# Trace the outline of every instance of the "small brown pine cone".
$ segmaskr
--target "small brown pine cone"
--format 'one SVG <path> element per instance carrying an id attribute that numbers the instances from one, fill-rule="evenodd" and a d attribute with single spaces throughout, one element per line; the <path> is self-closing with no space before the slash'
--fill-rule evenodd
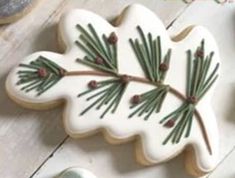
<path id="1" fill-rule="evenodd" d="M 38 76 L 43 78 L 47 76 L 48 73 L 46 69 L 44 68 L 39 68 L 37 72 L 38 72 Z"/>
<path id="2" fill-rule="evenodd" d="M 66 71 L 64 69 L 60 69 L 60 76 L 64 76 Z"/>
<path id="3" fill-rule="evenodd" d="M 99 65 L 104 64 L 104 60 L 100 57 L 98 55 L 95 60 L 95 63 Z"/>
<path id="4" fill-rule="evenodd" d="M 164 127 L 171 128 L 175 125 L 175 121 L 172 119 L 168 120 L 164 125 Z"/>
<path id="5" fill-rule="evenodd" d="M 196 57 L 198 57 L 203 58 L 204 54 L 205 53 L 201 50 L 197 50 L 196 53 Z"/>
<path id="6" fill-rule="evenodd" d="M 134 95 L 131 100 L 132 104 L 139 104 L 141 100 L 141 96 L 139 95 Z"/>
<path id="7" fill-rule="evenodd" d="M 130 79 L 130 76 L 126 75 L 122 75 L 120 78 L 120 80 L 124 83 L 128 83 Z"/>
<path id="8" fill-rule="evenodd" d="M 161 63 L 159 67 L 160 71 L 167 71 L 169 67 L 167 64 L 163 63 Z"/>
<path id="9" fill-rule="evenodd" d="M 92 80 L 88 83 L 88 87 L 91 89 L 93 89 L 97 88 L 98 85 L 97 82 L 98 81 Z"/>
<path id="10" fill-rule="evenodd" d="M 116 44 L 118 40 L 118 37 L 117 36 L 113 31 L 108 38 L 107 41 L 108 39 L 108 43 L 112 44 Z"/>
<path id="11" fill-rule="evenodd" d="M 188 103 L 192 104 L 196 104 L 197 102 L 197 98 L 194 96 L 188 96 L 187 101 Z"/>

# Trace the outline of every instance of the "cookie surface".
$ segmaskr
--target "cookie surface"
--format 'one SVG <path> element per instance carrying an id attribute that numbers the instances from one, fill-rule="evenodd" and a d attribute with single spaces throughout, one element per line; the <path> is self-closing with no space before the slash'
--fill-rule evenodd
<path id="1" fill-rule="evenodd" d="M 36 3 L 36 0 L 1 0 L 0 5 L 0 24 L 3 24 L 12 22 L 19 19 L 21 17 L 30 11 L 35 3 Z"/>
<path id="2" fill-rule="evenodd" d="M 64 122 L 66 132 L 73 137 L 81 137 L 93 134 L 99 131 L 103 132 L 106 139 L 112 143 L 121 143 L 136 139 L 136 153 L 138 161 L 146 165 L 164 162 L 176 156 L 186 149 L 186 166 L 190 174 L 198 176 L 209 172 L 217 165 L 218 147 L 218 134 L 215 116 L 210 103 L 218 73 L 219 56 L 217 46 L 211 34 L 205 29 L 199 26 L 186 29 L 172 41 L 162 23 L 154 13 L 140 5 L 132 5 L 124 10 L 117 21 L 118 26 L 114 27 L 101 17 L 91 12 L 84 10 L 74 10 L 65 15 L 59 24 L 60 38 L 60 43 L 66 47 L 64 55 L 50 52 L 37 52 L 25 58 L 10 74 L 7 79 L 6 86 L 9 96 L 18 103 L 28 108 L 43 109 L 54 107 L 61 103 L 65 103 Z"/>

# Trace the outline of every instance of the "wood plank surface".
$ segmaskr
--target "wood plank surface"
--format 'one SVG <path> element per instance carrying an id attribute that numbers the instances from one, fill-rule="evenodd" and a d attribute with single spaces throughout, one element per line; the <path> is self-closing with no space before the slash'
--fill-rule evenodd
<path id="1" fill-rule="evenodd" d="M 75 140 L 69 138 L 40 169 L 32 178 L 54 178 L 62 171 L 66 168 L 76 166 L 85 168 L 93 172 L 99 178 L 158 178 L 192 178 L 185 173 L 183 158 L 182 155 L 164 164 L 147 167 L 142 166 L 136 162 L 134 152 L 134 144 L 132 143 L 120 145 L 111 145 L 105 142 L 102 135 L 98 135 L 92 137 L 81 139 Z"/>
<path id="2" fill-rule="evenodd" d="M 181 14 L 188 5 L 181 2 L 173 2 L 150 0 L 140 0 L 136 1 L 132 0 L 103 0 L 99 1 L 89 0 L 42 0 L 34 9 L 30 14 L 13 24 L 2 26 L 0 28 L 0 88 L 0 167 L 0 177 L 9 178 L 26 178 L 31 176 L 63 142 L 67 136 L 64 131 L 61 118 L 62 114 L 62 108 L 46 111 L 38 112 L 21 108 L 21 107 L 15 104 L 7 97 L 4 85 L 6 76 L 11 68 L 19 63 L 22 58 L 36 51 L 44 50 L 51 51 L 58 51 L 56 36 L 57 23 L 60 17 L 64 12 L 74 8 L 85 8 L 93 11 L 111 20 L 128 4 L 135 2 L 140 2 L 156 12 L 164 22 L 167 27 L 173 20 Z M 101 142 L 101 148 L 103 143 L 101 138 L 94 137 L 93 144 Z M 131 161 L 127 160 L 122 160 L 138 166 L 134 163 L 134 159 L 130 158 Z M 90 143 L 85 141 L 83 147 L 89 147 Z M 107 146 L 107 157 L 110 152 L 108 151 L 111 146 Z M 109 164 L 115 164 L 115 161 L 112 162 L 106 162 Z M 130 149 L 130 145 L 126 145 L 126 149 Z M 114 147 L 116 154 L 118 150 Z M 115 160 L 115 152 L 113 156 Z M 78 154 L 74 152 L 75 156 Z M 88 157 L 83 159 L 88 159 Z"/>
<path id="3" fill-rule="evenodd" d="M 226 156 L 223 161 L 222 164 L 220 164 L 218 168 L 208 177 L 210 178 L 233 178 L 235 177 L 235 173 L 234 164 L 233 164 L 235 160 L 235 146 Z"/>

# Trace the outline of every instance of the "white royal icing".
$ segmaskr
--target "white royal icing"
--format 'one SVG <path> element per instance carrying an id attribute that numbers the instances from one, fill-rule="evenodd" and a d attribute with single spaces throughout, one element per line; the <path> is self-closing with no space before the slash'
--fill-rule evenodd
<path id="1" fill-rule="evenodd" d="M 20 68 L 16 67 L 10 74 L 7 79 L 6 87 L 10 95 L 20 101 L 29 103 L 38 104 L 64 99 L 66 103 L 64 114 L 64 122 L 67 133 L 72 136 L 76 137 L 96 130 L 102 128 L 106 129 L 109 135 L 117 139 L 126 139 L 137 134 L 141 138 L 144 155 L 149 162 L 154 163 L 159 163 L 175 156 L 180 152 L 188 145 L 192 145 L 195 151 L 197 166 L 201 171 L 207 172 L 213 169 L 217 163 L 218 149 L 218 134 L 216 120 L 214 113 L 211 107 L 211 101 L 214 85 L 205 96 L 197 105 L 197 109 L 201 114 L 209 139 L 213 154 L 210 155 L 206 146 L 198 121 L 194 119 L 190 136 L 186 139 L 181 139 L 180 143 L 161 145 L 171 129 L 168 129 L 159 124 L 159 120 L 174 110 L 182 104 L 183 102 L 169 92 L 164 102 L 160 113 L 153 115 L 147 122 L 141 118 L 136 116 L 130 119 L 126 119 L 130 113 L 130 98 L 135 94 L 139 94 L 147 91 L 153 87 L 142 83 L 131 82 L 128 86 L 115 114 L 108 113 L 104 119 L 98 119 L 104 110 L 91 110 L 82 116 L 78 114 L 87 107 L 91 102 L 85 101 L 86 97 L 82 97 L 78 98 L 77 95 L 87 89 L 87 83 L 91 80 L 100 80 L 107 79 L 107 77 L 89 76 L 79 76 L 65 77 L 41 96 L 35 98 L 35 92 L 26 93 L 20 90 L 21 87 L 17 86 L 18 77 L 17 72 Z M 57 63 L 68 71 L 89 70 L 92 69 L 75 61 L 77 57 L 83 58 L 85 54 L 82 50 L 75 45 L 80 33 L 75 27 L 78 23 L 86 29 L 89 22 L 94 26 L 98 34 L 109 34 L 114 31 L 118 37 L 118 60 L 120 73 L 144 77 L 144 74 L 137 60 L 129 43 L 129 38 L 135 38 L 139 37 L 136 27 L 137 25 L 141 26 L 144 32 L 151 32 L 152 34 L 161 36 L 163 53 L 164 55 L 169 47 L 172 49 L 171 65 L 164 83 L 169 84 L 185 95 L 186 87 L 186 51 L 189 49 L 196 50 L 203 38 L 205 39 L 205 50 L 206 54 L 212 51 L 216 51 L 212 61 L 212 67 L 219 61 L 219 56 L 217 46 L 212 36 L 205 28 L 198 26 L 194 27 L 190 33 L 182 40 L 178 42 L 173 42 L 170 38 L 163 24 L 155 14 L 141 5 L 134 4 L 126 8 L 125 12 L 122 16 L 121 22 L 118 27 L 114 27 L 101 17 L 91 12 L 84 10 L 73 10 L 68 13 L 61 19 L 59 27 L 62 40 L 67 48 L 64 54 L 59 54 L 51 52 L 37 52 L 27 57 L 21 62 L 28 63 L 41 55 Z"/>

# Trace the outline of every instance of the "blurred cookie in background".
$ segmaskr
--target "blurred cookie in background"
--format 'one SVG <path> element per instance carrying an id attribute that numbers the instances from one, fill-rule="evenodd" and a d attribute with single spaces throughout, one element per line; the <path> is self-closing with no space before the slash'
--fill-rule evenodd
<path id="1" fill-rule="evenodd" d="M 64 171 L 60 174 L 58 178 L 96 178 L 96 176 L 94 174 L 87 170 L 82 168 L 74 167 L 73 168 L 69 168 Z"/>
<path id="2" fill-rule="evenodd" d="M 37 0 L 0 0 L 0 24 L 5 24 L 13 22 L 19 19 L 31 11 L 31 10 L 35 5 Z"/>

